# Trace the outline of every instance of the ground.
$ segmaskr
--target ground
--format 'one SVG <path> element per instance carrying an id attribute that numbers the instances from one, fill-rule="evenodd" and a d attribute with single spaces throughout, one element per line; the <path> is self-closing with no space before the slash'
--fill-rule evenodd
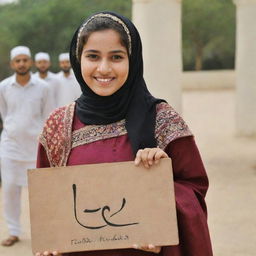
<path id="1" fill-rule="evenodd" d="M 183 93 L 183 116 L 194 134 L 209 176 L 210 186 L 206 199 L 208 206 L 208 219 L 214 252 L 214 256 L 252 256 L 256 255 L 256 175 L 256 138 L 246 138 L 236 136 L 235 127 L 235 92 L 232 90 L 218 90 L 216 91 L 187 91 Z M 28 256 L 32 255 L 31 250 L 29 219 L 29 213 L 27 197 L 27 191 L 24 189 L 23 198 L 23 202 L 22 223 L 24 230 L 21 241 L 10 248 L 5 248 L 0 245 L 0 255 L 7 256 Z M 1 214 L 0 217 L 0 239 L 7 237 L 7 230 Z M 0 200 L 0 210 L 2 213 L 2 206 Z"/>

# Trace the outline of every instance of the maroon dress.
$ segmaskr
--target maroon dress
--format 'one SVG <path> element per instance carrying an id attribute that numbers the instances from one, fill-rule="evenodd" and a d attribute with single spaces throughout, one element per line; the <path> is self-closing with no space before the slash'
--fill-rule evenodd
<path id="1" fill-rule="evenodd" d="M 164 256 L 212 256 L 212 251 L 207 222 L 207 211 L 205 201 L 205 197 L 208 187 L 208 179 L 198 150 L 193 137 L 187 126 L 180 116 L 166 103 L 159 103 L 157 107 L 156 125 L 155 134 L 158 146 L 164 150 L 172 160 L 179 235 L 179 246 L 163 246 L 159 255 Z M 127 161 L 133 161 L 134 157 L 125 126 L 125 119 L 109 125 L 85 125 L 79 121 L 74 111 L 75 105 L 74 103 L 68 106 L 63 107 L 55 111 L 46 122 L 43 132 L 40 137 L 37 164 L 38 168 L 60 166 Z M 156 254 L 133 249 L 120 249 L 116 250 L 106 250 L 85 252 L 67 253 L 63 255 L 106 256 L 137 256 L 156 255 Z"/>

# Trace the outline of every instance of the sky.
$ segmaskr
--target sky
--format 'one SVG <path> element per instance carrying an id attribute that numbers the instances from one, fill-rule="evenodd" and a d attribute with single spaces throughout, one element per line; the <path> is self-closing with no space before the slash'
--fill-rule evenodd
<path id="1" fill-rule="evenodd" d="M 16 2 L 19 0 L 0 0 L 0 4 L 4 4 L 9 3 Z"/>

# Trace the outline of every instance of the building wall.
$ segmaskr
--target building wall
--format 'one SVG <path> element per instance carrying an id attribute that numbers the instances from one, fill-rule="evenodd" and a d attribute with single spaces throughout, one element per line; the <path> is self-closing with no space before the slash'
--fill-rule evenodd
<path id="1" fill-rule="evenodd" d="M 211 71 L 184 71 L 182 74 L 182 89 L 185 90 L 210 90 L 231 89 L 235 89 L 235 84 L 236 74 L 235 70 L 213 70 Z"/>

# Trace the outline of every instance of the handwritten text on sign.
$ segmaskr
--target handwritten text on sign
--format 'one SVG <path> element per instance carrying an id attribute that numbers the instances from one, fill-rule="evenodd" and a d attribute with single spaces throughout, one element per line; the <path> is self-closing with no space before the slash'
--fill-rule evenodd
<path id="1" fill-rule="evenodd" d="M 67 252 L 124 248 L 131 248 L 133 244 L 173 245 L 178 243 L 178 237 L 172 172 L 170 159 L 162 159 L 159 164 L 147 170 L 142 166 L 136 167 L 133 162 L 128 162 L 49 168 L 28 170 L 30 210 L 32 242 L 33 252 L 49 250 L 57 250 L 61 252 Z"/>
<path id="2" fill-rule="evenodd" d="M 105 227 L 108 225 L 112 227 L 124 227 L 126 226 L 139 224 L 138 222 L 132 223 L 119 224 L 110 222 L 106 217 L 105 214 L 106 211 L 111 212 L 111 210 L 109 206 L 105 205 L 104 207 L 95 209 L 86 209 L 85 208 L 84 213 L 93 213 L 97 212 L 101 210 L 101 215 L 103 219 L 106 224 L 105 225 L 95 226 L 91 226 L 85 225 L 80 222 L 77 217 L 76 200 L 76 184 L 73 184 L 73 188 L 74 204 L 74 213 L 76 221 L 83 227 L 89 229 L 100 229 Z M 110 218 L 122 211 L 126 203 L 126 199 L 124 198 L 123 197 L 121 208 L 117 211 L 110 215 Z"/>

